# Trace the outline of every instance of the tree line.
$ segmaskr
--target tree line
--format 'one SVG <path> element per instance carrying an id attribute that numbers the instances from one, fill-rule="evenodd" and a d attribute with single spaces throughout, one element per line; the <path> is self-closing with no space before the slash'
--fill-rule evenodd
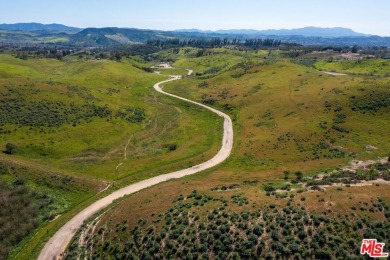
<path id="1" fill-rule="evenodd" d="M 181 40 L 177 38 L 170 39 L 164 40 L 148 40 L 147 45 L 164 48 L 177 47 L 185 47 L 208 48 L 212 48 L 228 46 L 239 46 L 252 48 L 273 47 L 287 46 L 286 47 L 300 46 L 299 44 L 286 42 L 282 42 L 281 40 L 277 40 L 269 38 L 261 39 L 249 39 L 241 40 L 236 38 L 232 39 L 224 38 L 222 39 L 217 37 L 210 39 L 195 39 Z"/>

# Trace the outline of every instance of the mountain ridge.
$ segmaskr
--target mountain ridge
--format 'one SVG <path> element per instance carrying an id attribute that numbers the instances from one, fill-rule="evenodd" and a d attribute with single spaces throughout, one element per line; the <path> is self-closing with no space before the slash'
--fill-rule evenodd
<path id="1" fill-rule="evenodd" d="M 0 30 L 19 31 L 72 31 L 76 32 L 82 30 L 82 28 L 72 27 L 61 24 L 54 23 L 50 24 L 45 24 L 33 22 L 29 23 L 16 23 L 10 24 L 4 23 L 0 24 Z"/>
<path id="2" fill-rule="evenodd" d="M 209 30 L 187 29 L 180 29 L 174 31 L 181 32 L 188 32 L 207 33 L 230 34 L 258 35 L 273 36 L 294 36 L 317 37 L 328 37 L 332 38 L 337 37 L 368 37 L 373 35 L 370 35 L 356 32 L 351 29 L 342 27 L 325 28 L 321 27 L 308 26 L 308 27 L 289 29 L 269 29 L 265 30 L 245 29 L 224 29 L 213 31 Z"/>
<path id="3" fill-rule="evenodd" d="M 147 29 L 108 27 L 102 28 L 87 28 L 83 29 L 57 24 L 46 25 L 35 23 L 17 24 L 5 26 L 0 24 L 0 44 L 55 44 L 77 46 L 85 47 L 114 46 L 126 44 L 146 43 L 150 41 L 160 40 L 163 41 L 174 38 L 181 40 L 208 40 L 218 38 L 235 39 L 241 41 L 248 39 L 261 39 L 269 38 L 290 43 L 295 43 L 303 45 L 323 45 L 346 46 L 358 45 L 363 47 L 370 46 L 381 46 L 390 47 L 390 37 L 386 37 L 371 35 L 357 33 L 350 29 L 341 27 L 331 28 L 307 27 L 299 29 L 294 29 L 270 30 L 260 31 L 248 29 L 239 30 L 235 29 L 231 30 L 220 30 L 216 31 L 192 29 L 186 29 L 170 31 Z M 15 30 L 24 28 L 27 30 Z"/>
<path id="4" fill-rule="evenodd" d="M 208 30 L 202 30 L 194 28 L 190 29 L 164 30 L 144 29 L 148 31 L 183 32 L 190 33 L 202 33 L 229 34 L 233 34 L 275 36 L 294 36 L 317 37 L 362 37 L 377 36 L 357 32 L 349 28 L 341 27 L 323 27 L 307 26 L 307 27 L 288 29 L 268 29 L 264 30 L 248 29 L 230 29 Z M 46 24 L 32 22 L 30 23 L 18 23 L 8 24 L 6 23 L 0 24 L 0 30 L 23 31 L 75 31 L 73 32 L 81 31 L 86 28 L 71 27 L 66 25 L 56 23 Z M 135 29 L 137 28 L 121 27 L 115 27 L 107 26 L 109 27 L 95 28 L 96 29 L 112 28 L 125 29 Z"/>

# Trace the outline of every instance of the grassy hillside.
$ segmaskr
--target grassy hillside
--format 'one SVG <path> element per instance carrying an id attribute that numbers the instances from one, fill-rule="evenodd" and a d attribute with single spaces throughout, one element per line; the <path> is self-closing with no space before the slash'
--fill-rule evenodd
<path id="1" fill-rule="evenodd" d="M 273 59 L 277 53 L 277 51 L 271 52 L 266 51 L 246 52 L 225 49 L 225 48 L 204 49 L 190 48 L 183 48 L 178 51 L 176 50 L 166 50 L 154 54 L 154 58 L 164 60 L 170 60 L 174 61 L 174 67 L 191 68 L 197 76 L 201 74 L 205 77 L 211 77 L 223 71 L 227 71 L 228 70 L 244 59 Z"/>
<path id="2" fill-rule="evenodd" d="M 0 69 L 1 79 L 2 106 L 0 146 L 4 150 L 7 143 L 15 144 L 18 148 L 13 157 L 32 158 L 76 174 L 88 175 L 104 179 L 120 179 L 131 175 L 134 180 L 141 179 L 143 170 L 156 170 L 161 166 L 175 167 L 175 162 L 182 161 L 187 159 L 187 163 L 193 163 L 210 154 L 206 153 L 217 137 L 218 119 L 209 113 L 187 105 L 182 102 L 172 101 L 154 92 L 152 85 L 165 77 L 138 70 L 125 61 L 120 63 L 109 61 L 79 61 L 63 62 L 52 60 L 19 60 L 9 56 L 3 55 Z M 178 148 L 174 151 L 167 148 L 173 143 Z M 188 159 L 201 155 L 192 162 Z M 193 135 L 200 137 L 193 139 Z"/>
<path id="3" fill-rule="evenodd" d="M 390 61 L 382 59 L 368 59 L 370 60 L 346 61 L 321 61 L 314 64 L 314 67 L 321 70 L 347 73 L 367 75 L 373 75 L 390 77 Z"/>
<path id="4" fill-rule="evenodd" d="M 272 62 L 262 61 L 257 64 L 253 61 L 244 59 L 237 67 L 209 79 L 200 77 L 187 79 L 181 82 L 173 82 L 165 89 L 218 107 L 231 114 L 235 119 L 237 142 L 234 157 L 230 159 L 229 169 L 267 170 L 277 172 L 289 167 L 304 170 L 325 169 L 339 166 L 354 158 L 363 159 L 371 159 L 386 155 L 390 148 L 389 143 L 380 141 L 389 126 L 389 107 L 390 93 L 387 87 L 389 82 L 386 78 L 381 79 L 366 77 L 336 77 L 323 74 L 309 68 L 281 60 Z M 375 149 L 368 149 L 372 145 Z"/>
<path id="5" fill-rule="evenodd" d="M 387 157 L 390 150 L 390 143 L 386 138 L 390 124 L 390 95 L 388 78 L 368 75 L 330 76 L 313 69 L 279 58 L 279 53 L 258 53 L 221 50 L 197 57 L 197 49 L 182 49 L 179 53 L 167 51 L 156 55 L 161 58 L 175 60 L 173 66 L 188 67 L 191 63 L 196 75 L 166 85 L 165 90 L 217 107 L 232 116 L 235 128 L 235 144 L 232 156 L 223 164 L 215 169 L 180 180 L 171 181 L 130 196 L 108 210 L 97 218 L 82 245 L 78 245 L 76 238 L 69 251 L 69 259 L 73 259 L 78 254 L 93 258 L 172 258 L 205 259 L 210 258 L 233 259 L 264 258 L 268 259 L 293 258 L 301 259 L 313 258 L 318 259 L 346 258 L 358 256 L 362 238 L 373 237 L 389 245 L 389 165 L 373 165 L 368 169 L 349 173 L 339 169 L 353 160 L 363 160 Z"/>
<path id="6" fill-rule="evenodd" d="M 41 246 L 63 223 L 78 211 L 95 200 L 101 194 L 95 195 L 113 182 L 109 191 L 130 183 L 202 162 L 213 156 L 219 148 L 219 144 L 222 122 L 218 117 L 207 111 L 156 93 L 152 87 L 156 82 L 166 79 L 167 76 L 148 73 L 138 68 L 148 66 L 135 60 L 124 59 L 120 62 L 104 60 L 80 60 L 71 58 L 61 61 L 50 59 L 36 59 L 22 60 L 6 54 L 0 56 L 0 162 L 13 169 L 22 168 L 21 173 L 27 188 L 33 190 L 25 195 L 35 199 L 31 194 L 45 192 L 55 197 L 53 203 L 57 209 L 50 213 L 50 217 L 62 216 L 50 223 L 51 218 L 41 218 L 33 228 L 36 236 L 26 238 L 11 252 L 11 256 L 19 259 L 28 258 L 38 253 Z M 17 174 L 11 170 L 1 177 L 13 189 Z M 185 69 L 176 72 L 186 73 Z"/>

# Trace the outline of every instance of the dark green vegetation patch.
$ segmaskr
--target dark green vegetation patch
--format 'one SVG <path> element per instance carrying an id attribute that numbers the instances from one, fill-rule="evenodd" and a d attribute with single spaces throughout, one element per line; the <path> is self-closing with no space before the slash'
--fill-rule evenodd
<path id="1" fill-rule="evenodd" d="M 10 184 L 0 179 L 0 245 L 0 259 L 5 259 L 12 247 L 19 242 L 42 222 L 54 218 L 50 211 L 55 198 L 46 192 L 35 192 L 26 185 L 24 179 L 17 179 Z M 0 164 L 0 175 L 7 174 L 9 170 L 4 165 Z"/>
<path id="2" fill-rule="evenodd" d="M 385 221 L 371 221 L 364 217 L 339 216 L 338 218 L 330 218 L 324 215 L 317 215 L 309 214 L 304 207 L 292 204 L 292 199 L 288 202 L 287 206 L 281 209 L 272 204 L 268 207 L 256 208 L 234 212 L 225 208 L 228 202 L 224 199 L 201 194 L 195 191 L 185 198 L 179 197 L 173 207 L 163 214 L 154 217 L 153 224 L 141 218 L 133 229 L 129 229 L 126 221 L 113 227 L 102 226 L 93 237 L 89 237 L 86 247 L 87 251 L 92 250 L 91 259 L 111 258 L 116 259 L 257 259 L 281 259 L 293 257 L 297 259 L 327 259 L 338 258 L 342 259 L 359 256 L 360 243 L 363 237 L 374 237 L 387 244 L 386 253 L 388 248 L 390 229 L 390 207 L 380 198 L 372 202 L 377 211 L 383 215 Z M 206 206 L 211 200 L 221 206 L 209 209 L 206 217 L 199 214 L 202 205 Z M 74 243 L 70 248 L 67 259 L 76 259 L 78 246 Z M 86 252 L 84 247 L 81 252 Z M 232 203 L 236 199 L 232 197 Z"/>
<path id="3" fill-rule="evenodd" d="M 376 92 L 374 91 L 370 93 L 359 97 L 352 96 L 351 99 L 352 105 L 352 109 L 354 110 L 363 111 L 361 112 L 370 111 L 375 112 L 383 108 L 385 108 L 390 107 L 390 93 L 386 92 Z"/>
<path id="4" fill-rule="evenodd" d="M 113 117 L 118 117 L 129 122 L 134 123 L 142 122 L 145 118 L 144 110 L 140 108 L 126 107 L 121 108 L 116 111 L 111 110 L 108 105 L 98 105 L 92 101 L 97 99 L 85 88 L 78 89 L 68 85 L 67 97 L 72 97 L 75 93 L 85 101 L 85 104 L 77 104 L 69 102 L 44 100 L 36 101 L 26 101 L 26 95 L 16 88 L 7 88 L 0 99 L 0 127 L 9 124 L 14 124 L 19 126 L 42 127 L 58 127 L 65 124 L 71 124 L 75 125 L 84 121 L 89 122 L 94 118 L 105 118 L 109 119 Z"/>
<path id="5" fill-rule="evenodd" d="M 22 246 L 26 239 L 36 235 L 36 231 L 40 229 L 46 223 L 63 214 L 88 196 L 96 192 L 93 186 L 96 185 L 93 181 L 89 182 L 80 180 L 68 175 L 63 174 L 32 169 L 10 163 L 6 163 L 0 162 L 0 259 L 14 258 L 16 253 L 15 248 Z M 46 233 L 51 230 L 45 229 L 45 235 Z"/>
<path id="6" fill-rule="evenodd" d="M 42 102 L 25 103 L 21 100 L 13 99 L 2 99 L 0 103 L 2 103 L 0 107 L 0 125 L 11 124 L 22 126 L 31 126 L 40 127 L 44 126 L 51 127 L 58 127 L 64 124 L 75 124 L 82 121 L 87 121 L 94 117 L 107 118 L 112 115 L 112 111 L 108 107 L 91 104 L 78 105 L 70 104 L 66 104 L 63 102 L 41 101 Z"/>

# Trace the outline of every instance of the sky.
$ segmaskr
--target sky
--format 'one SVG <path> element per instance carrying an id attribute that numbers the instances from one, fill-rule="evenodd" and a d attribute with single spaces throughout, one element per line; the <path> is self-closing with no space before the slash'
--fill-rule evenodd
<path id="1" fill-rule="evenodd" d="M 232 29 L 286 29 L 299 28 L 307 26 L 328 27 L 345 27 L 361 33 L 385 36 L 390 36 L 390 0 L 328 0 L 324 1 L 302 0 L 193 0 L 72 0 L 63 1 L 42 0 L 0 0 L 0 23 L 38 22 L 46 24 L 51 23 L 58 23 L 81 28 L 94 27 L 120 27 L 167 30 L 195 28 L 205 30 Z"/>

